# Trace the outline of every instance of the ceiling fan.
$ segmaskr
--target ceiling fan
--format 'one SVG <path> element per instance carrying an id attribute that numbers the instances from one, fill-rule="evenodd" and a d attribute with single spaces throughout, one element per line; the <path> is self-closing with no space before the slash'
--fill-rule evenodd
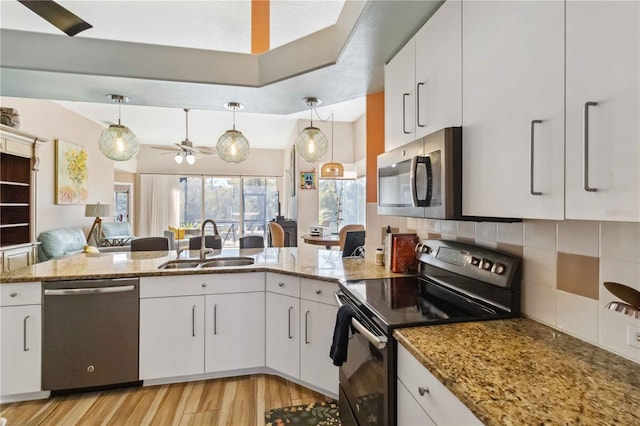
<path id="1" fill-rule="evenodd" d="M 193 146 L 193 144 L 188 137 L 188 119 L 189 109 L 185 108 L 185 131 L 186 135 L 184 140 L 180 143 L 175 143 L 175 146 L 169 145 L 150 145 L 151 148 L 160 150 L 171 151 L 164 154 L 171 154 L 175 153 L 174 159 L 178 164 L 182 163 L 184 159 L 190 164 L 194 164 L 196 158 L 219 156 L 214 148 L 206 146 Z"/>
<path id="2" fill-rule="evenodd" d="M 92 28 L 92 25 L 83 20 L 62 6 L 51 0 L 19 0 L 17 1 L 26 7 L 59 29 L 68 35 L 73 36 L 82 31 Z"/>

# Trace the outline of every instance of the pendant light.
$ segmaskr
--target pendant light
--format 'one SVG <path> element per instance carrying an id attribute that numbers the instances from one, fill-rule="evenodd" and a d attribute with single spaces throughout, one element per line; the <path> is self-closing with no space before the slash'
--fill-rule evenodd
<path id="1" fill-rule="evenodd" d="M 330 119 L 331 121 L 331 162 L 326 163 L 321 166 L 320 176 L 323 178 L 334 179 L 340 178 L 344 177 L 344 166 L 338 162 L 334 162 L 334 149 L 333 138 L 334 134 L 333 111 L 327 120 Z"/>
<path id="2" fill-rule="evenodd" d="M 248 156 L 250 152 L 249 142 L 243 134 L 235 128 L 235 111 L 245 108 L 240 103 L 234 102 L 229 102 L 224 104 L 224 107 L 233 111 L 233 130 L 227 130 L 218 140 L 216 147 L 219 157 L 223 160 L 230 163 L 239 163 L 245 160 Z M 186 161 L 190 161 L 188 157 Z"/>
<path id="3" fill-rule="evenodd" d="M 316 162 L 324 158 L 328 148 L 328 142 L 325 135 L 321 132 L 319 128 L 313 126 L 313 110 L 315 106 L 321 103 L 320 99 L 312 97 L 308 97 L 302 100 L 306 105 L 310 107 L 311 117 L 310 122 L 310 126 L 304 129 L 297 138 L 295 142 L 296 151 L 306 162 Z"/>
<path id="4" fill-rule="evenodd" d="M 128 127 L 121 125 L 121 104 L 130 102 L 130 98 L 120 95 L 109 94 L 107 97 L 118 104 L 118 124 L 112 124 L 100 134 L 98 141 L 99 147 L 102 153 L 107 157 L 115 161 L 127 161 L 136 155 L 139 149 L 139 141 L 133 132 Z"/>

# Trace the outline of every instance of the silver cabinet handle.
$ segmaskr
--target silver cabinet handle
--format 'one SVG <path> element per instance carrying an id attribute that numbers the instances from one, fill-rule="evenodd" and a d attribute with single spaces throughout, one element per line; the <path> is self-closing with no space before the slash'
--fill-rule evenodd
<path id="1" fill-rule="evenodd" d="M 317 289 L 315 293 L 318 295 L 322 294 L 322 290 L 319 289 L 318 291 Z"/>
<path id="2" fill-rule="evenodd" d="M 292 307 L 290 307 L 288 311 L 288 338 L 290 339 L 294 338 L 293 337 L 291 333 L 291 313 L 294 308 Z"/>
<path id="3" fill-rule="evenodd" d="M 14 298 L 19 294 L 16 292 L 12 292 L 11 294 L 10 292 L 10 297 Z"/>
<path id="4" fill-rule="evenodd" d="M 214 320 L 213 325 L 214 331 L 214 335 L 217 335 L 217 304 L 214 304 L 214 314 L 213 318 Z"/>
<path id="5" fill-rule="evenodd" d="M 283 287 L 284 285 L 284 283 L 283 282 L 279 282 L 278 285 L 279 287 Z"/>
<path id="6" fill-rule="evenodd" d="M 195 315 L 196 305 L 193 305 L 192 310 L 192 337 L 195 337 Z"/>
<path id="7" fill-rule="evenodd" d="M 305 316 L 305 344 L 309 344 L 310 342 L 308 339 L 308 317 L 310 313 L 310 311 L 306 311 Z"/>
<path id="8" fill-rule="evenodd" d="M 204 288 L 208 287 L 207 286 L 207 283 L 203 283 L 200 285 Z"/>
<path id="9" fill-rule="evenodd" d="M 584 164 L 584 190 L 588 192 L 596 192 L 598 189 L 589 187 L 588 176 L 589 178 L 589 107 L 598 105 L 598 102 L 586 102 L 584 106 L 584 136 L 583 134 L 584 152 L 583 156 Z"/>
<path id="10" fill-rule="evenodd" d="M 425 85 L 422 82 L 417 84 L 416 93 L 416 99 L 417 97 L 416 104 L 416 118 L 417 126 L 420 127 L 425 127 L 425 125 L 420 123 L 420 87 Z"/>
<path id="11" fill-rule="evenodd" d="M 80 288 L 58 289 L 48 289 L 44 290 L 44 296 L 57 296 L 78 295 L 95 294 L 114 293 L 134 291 L 135 289 L 135 285 L 128 285 L 124 286 L 101 287 L 89 288 Z"/>
<path id="12" fill-rule="evenodd" d="M 24 332 L 23 335 L 23 349 L 25 352 L 30 350 L 30 349 L 27 345 L 27 322 L 30 317 L 31 316 L 26 316 L 23 321 Z"/>
<path id="13" fill-rule="evenodd" d="M 542 195 L 542 193 L 534 190 L 534 138 L 534 130 L 535 124 L 539 124 L 542 123 L 542 120 L 532 120 L 530 130 L 530 191 L 531 195 Z"/>
<path id="14" fill-rule="evenodd" d="M 425 394 L 430 392 L 428 386 L 427 388 L 420 386 L 418 387 L 418 391 L 420 395 L 420 396 L 424 396 Z"/>
<path id="15" fill-rule="evenodd" d="M 410 95 L 410 93 L 403 93 L 403 103 L 402 107 L 403 113 L 402 115 L 403 119 L 403 133 L 405 134 L 409 134 L 411 133 L 406 130 L 406 97 Z"/>

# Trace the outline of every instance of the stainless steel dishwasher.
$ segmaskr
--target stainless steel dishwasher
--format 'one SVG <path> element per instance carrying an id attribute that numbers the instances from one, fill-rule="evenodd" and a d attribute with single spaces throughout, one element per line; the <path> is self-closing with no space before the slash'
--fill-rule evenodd
<path id="1" fill-rule="evenodd" d="M 43 325 L 43 350 L 42 389 L 56 391 L 137 382 L 139 378 L 138 368 L 139 316 L 139 278 L 124 278 L 119 279 L 63 281 L 44 282 Z"/>

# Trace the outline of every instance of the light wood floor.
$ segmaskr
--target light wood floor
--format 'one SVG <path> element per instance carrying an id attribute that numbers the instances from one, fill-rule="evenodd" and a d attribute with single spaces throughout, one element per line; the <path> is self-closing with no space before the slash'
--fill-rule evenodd
<path id="1" fill-rule="evenodd" d="M 7 418 L 8 426 L 25 425 L 215 425 L 251 426 L 264 425 L 264 410 L 329 400 L 330 398 L 276 376 L 265 375 L 248 376 L 166 385 L 106 391 L 57 397 L 41 400 L 4 404 L 0 408 L 0 416 Z"/>

